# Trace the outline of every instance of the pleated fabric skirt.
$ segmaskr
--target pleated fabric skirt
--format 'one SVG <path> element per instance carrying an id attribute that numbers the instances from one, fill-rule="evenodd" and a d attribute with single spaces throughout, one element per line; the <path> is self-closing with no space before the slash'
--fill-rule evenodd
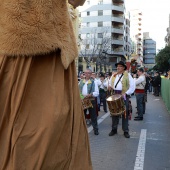
<path id="1" fill-rule="evenodd" d="M 88 136 L 84 115 L 81 104 L 74 61 L 66 71 L 61 63 L 60 52 L 55 52 L 50 54 L 25 57 L 19 56 L 21 57 L 0 56 L 0 170 L 91 170 L 92 168 Z"/>

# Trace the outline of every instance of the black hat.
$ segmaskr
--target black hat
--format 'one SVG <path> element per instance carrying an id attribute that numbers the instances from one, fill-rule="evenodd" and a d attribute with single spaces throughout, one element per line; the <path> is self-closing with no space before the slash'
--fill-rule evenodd
<path id="1" fill-rule="evenodd" d="M 121 65 L 124 66 L 124 70 L 128 69 L 127 68 L 126 64 L 122 61 L 120 61 L 114 65 L 117 67 L 117 65 Z"/>

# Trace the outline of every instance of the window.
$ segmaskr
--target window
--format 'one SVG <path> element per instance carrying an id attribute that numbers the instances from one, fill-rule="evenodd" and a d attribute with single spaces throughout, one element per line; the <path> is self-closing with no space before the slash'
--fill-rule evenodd
<path id="1" fill-rule="evenodd" d="M 90 12 L 88 10 L 87 12 L 87 16 L 90 16 Z"/>
<path id="2" fill-rule="evenodd" d="M 98 27 L 103 27 L 103 22 L 98 22 Z"/>
<path id="3" fill-rule="evenodd" d="M 103 0 L 98 0 L 98 4 L 103 4 Z"/>
<path id="4" fill-rule="evenodd" d="M 81 17 L 81 11 L 79 14 L 79 17 Z"/>
<path id="5" fill-rule="evenodd" d="M 103 16 L 103 10 L 98 10 L 98 16 Z"/>
<path id="6" fill-rule="evenodd" d="M 98 33 L 98 38 L 103 38 L 103 34 L 102 33 Z"/>
<path id="7" fill-rule="evenodd" d="M 90 34 L 88 32 L 86 35 L 86 38 L 89 38 L 90 36 Z"/>
<path id="8" fill-rule="evenodd" d="M 97 49 L 101 49 L 102 48 L 102 44 L 97 44 Z"/>
<path id="9" fill-rule="evenodd" d="M 87 27 L 91 26 L 90 25 L 90 22 L 87 22 Z"/>
<path id="10" fill-rule="evenodd" d="M 89 49 L 90 45 L 88 44 L 86 44 L 86 49 Z"/>

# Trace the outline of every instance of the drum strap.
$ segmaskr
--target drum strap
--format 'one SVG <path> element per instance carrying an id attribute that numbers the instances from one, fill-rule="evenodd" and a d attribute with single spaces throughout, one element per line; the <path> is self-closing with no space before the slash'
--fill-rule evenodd
<path id="1" fill-rule="evenodd" d="M 116 88 L 123 75 L 123 72 L 116 84 L 115 87 Z"/>

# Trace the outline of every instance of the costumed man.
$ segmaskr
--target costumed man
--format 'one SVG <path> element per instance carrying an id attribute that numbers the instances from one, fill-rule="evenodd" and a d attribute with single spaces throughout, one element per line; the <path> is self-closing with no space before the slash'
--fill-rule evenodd
<path id="1" fill-rule="evenodd" d="M 130 95 L 134 92 L 135 88 L 135 86 L 134 81 L 132 77 L 129 73 L 125 71 L 127 68 L 123 61 L 121 61 L 115 64 L 115 65 L 117 68 L 117 73 L 114 73 L 110 79 L 109 85 L 110 85 L 109 89 L 113 89 L 115 94 L 121 94 L 124 99 L 125 104 L 126 108 L 126 111 L 123 113 L 122 118 L 122 130 L 124 131 L 124 135 L 126 138 L 130 138 L 129 131 L 128 125 L 129 127 L 128 121 L 129 105 L 129 101 Z M 112 129 L 110 133 L 109 132 L 109 136 L 113 136 L 113 135 L 117 134 L 117 130 L 119 121 L 119 116 L 112 115 Z"/>
<path id="2" fill-rule="evenodd" d="M 68 8 L 67 0 L 10 0 L 4 1 L 0 0 L 0 94 L 0 170 L 92 170 L 88 134 L 83 114 L 77 81 L 77 77 L 74 59 L 78 56 L 78 51 L 72 23 Z M 83 4 L 85 0 L 68 0 L 75 7 Z"/>
<path id="3" fill-rule="evenodd" d="M 135 82 L 136 87 L 135 92 L 137 105 L 138 117 L 137 115 L 134 119 L 135 121 L 139 121 L 143 120 L 143 115 L 145 112 L 145 103 L 144 99 L 145 95 L 145 90 L 146 78 L 144 74 L 144 69 L 142 68 L 140 68 L 137 70 L 138 78 L 136 78 L 136 74 L 133 75 Z"/>
<path id="4" fill-rule="evenodd" d="M 99 90 L 97 84 L 94 80 L 95 79 L 91 79 L 92 72 L 90 68 L 86 69 L 85 74 L 85 79 L 80 81 L 79 87 L 80 91 L 80 93 L 81 97 L 86 98 L 90 100 L 92 104 L 92 107 L 88 108 L 89 113 L 90 115 L 91 121 L 92 127 L 93 125 L 94 134 L 97 135 L 99 134 L 98 130 L 98 126 L 96 110 L 97 109 L 96 106 L 96 102 L 95 98 L 99 95 Z M 86 114 L 87 110 L 86 108 L 84 111 L 84 114 Z"/>
<path id="5" fill-rule="evenodd" d="M 107 112 L 107 108 L 106 99 L 107 93 L 108 83 L 107 78 L 106 80 L 104 74 L 101 73 L 100 76 L 101 85 L 99 86 L 99 90 L 100 102 L 100 106 L 102 101 L 103 105 L 103 109 L 106 114 Z"/>

